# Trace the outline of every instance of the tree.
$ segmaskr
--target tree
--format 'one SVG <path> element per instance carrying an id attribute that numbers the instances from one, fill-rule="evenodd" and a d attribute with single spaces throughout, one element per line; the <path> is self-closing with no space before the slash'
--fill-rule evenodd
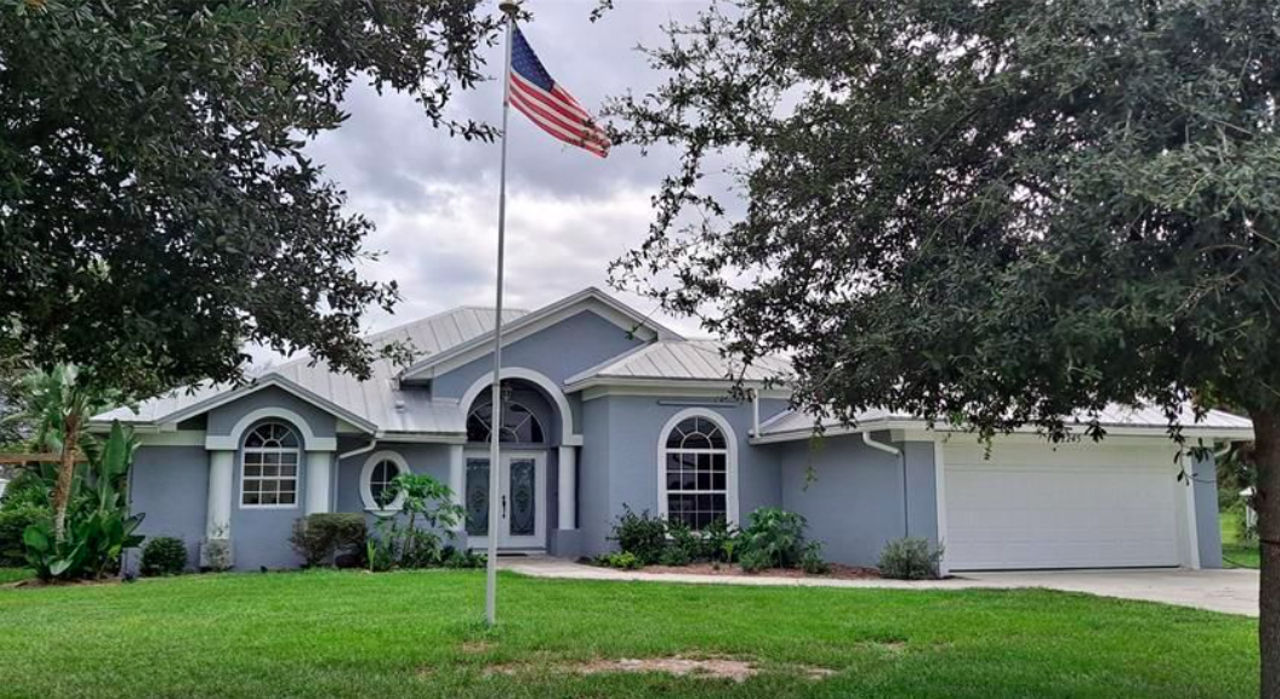
<path id="1" fill-rule="evenodd" d="M 695 314 L 745 356 L 784 351 L 795 358 L 797 403 L 811 411 L 851 419 L 858 410 L 877 406 L 971 427 L 985 436 L 1032 424 L 1054 439 L 1067 438 L 1076 419 L 1095 440 L 1106 435 L 1096 416 L 1109 403 L 1159 405 L 1166 411 L 1173 437 L 1207 405 L 1240 405 L 1254 421 L 1262 556 L 1261 639 L 1263 696 L 1280 698 L 1280 194 L 1280 148 L 1276 98 L 1280 91 L 1280 6 L 1261 0 L 1082 1 L 818 0 L 796 4 L 745 0 L 711 7 L 691 23 L 668 27 L 668 43 L 647 52 L 666 80 L 652 95 L 618 97 L 608 112 L 622 119 L 621 135 L 644 147 L 673 145 L 683 157 L 656 197 L 657 219 L 643 246 L 614 264 L 614 284 L 650 292 L 673 311 Z M 705 182 L 726 173 L 745 206 Z"/>
<path id="2" fill-rule="evenodd" d="M 74 362 L 131 394 L 145 395 L 202 380 L 233 381 L 243 378 L 244 343 L 257 342 L 286 353 L 304 349 L 335 368 L 366 378 L 375 352 L 358 337 L 359 321 L 368 306 L 390 308 L 397 299 L 396 286 L 363 280 L 353 266 L 368 255 L 361 243 L 372 224 L 342 210 L 344 195 L 304 153 L 309 140 L 343 123 L 342 99 L 354 79 L 414 94 L 428 122 L 468 139 L 494 137 L 488 125 L 450 119 L 444 111 L 455 89 L 475 86 L 483 66 L 477 51 L 496 37 L 497 19 L 477 12 L 478 0 L 112 0 L 0 0 L 0 323 L 0 357 L 23 350 L 43 366 Z M 403 346 L 389 349 L 403 359 Z"/>
<path id="3" fill-rule="evenodd" d="M 119 403 L 119 393 L 101 388 L 101 382 L 94 381 L 73 366 L 59 365 L 48 371 L 33 371 L 22 381 L 21 400 L 21 416 L 33 428 L 32 443 L 40 451 L 59 455 L 56 479 L 52 494 L 54 540 L 59 544 L 64 541 L 76 462 L 85 460 L 86 454 L 95 450 L 92 436 L 86 431 L 87 421 L 94 415 Z"/>

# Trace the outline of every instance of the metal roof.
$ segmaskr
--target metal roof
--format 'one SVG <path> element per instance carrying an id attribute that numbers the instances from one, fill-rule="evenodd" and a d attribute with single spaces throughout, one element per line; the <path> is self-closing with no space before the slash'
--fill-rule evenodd
<path id="1" fill-rule="evenodd" d="M 569 378 L 565 383 L 572 389 L 583 387 L 587 384 L 619 379 L 674 381 L 690 380 L 723 381 L 732 378 L 750 382 L 763 382 L 770 379 L 784 379 L 790 375 L 791 367 L 787 360 L 777 357 L 762 358 L 744 368 L 741 361 L 723 353 L 721 344 L 713 340 L 662 340 L 641 347 Z"/>
<path id="2" fill-rule="evenodd" d="M 1208 436 L 1236 439 L 1252 439 L 1252 423 L 1249 419 L 1219 410 L 1211 410 L 1198 421 L 1190 406 L 1185 406 L 1177 418 L 1185 431 Z M 1118 429 L 1132 429 L 1157 432 L 1167 431 L 1168 421 L 1163 409 L 1152 406 L 1133 407 L 1113 404 L 1099 413 L 1098 420 L 1103 427 L 1114 431 Z M 883 410 L 873 409 L 856 414 L 853 425 L 846 425 L 833 418 L 825 418 L 820 421 L 823 430 L 829 433 L 857 432 L 893 428 L 927 428 L 926 422 L 915 416 Z M 756 439 L 763 441 L 781 441 L 806 439 L 814 433 L 819 421 L 809 414 L 794 410 L 788 410 L 762 423 Z M 1073 423 L 1083 426 L 1090 420 L 1083 412 L 1072 417 Z M 939 424 L 933 428 L 940 431 L 959 431 L 963 429 Z"/>

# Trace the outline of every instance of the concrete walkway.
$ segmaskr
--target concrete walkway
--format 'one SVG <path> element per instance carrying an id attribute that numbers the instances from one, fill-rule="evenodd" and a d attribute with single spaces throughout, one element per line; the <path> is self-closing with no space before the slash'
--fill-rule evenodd
<path id="1" fill-rule="evenodd" d="M 1249 616 L 1258 616 L 1259 574 L 1249 570 L 1110 570 L 968 573 L 937 581 L 853 580 L 688 574 L 651 573 L 607 569 L 549 557 L 514 557 L 499 559 L 501 568 L 533 577 L 586 580 L 639 581 L 696 584 L 930 590 L 1043 588 L 1119 598 L 1150 601 Z"/>

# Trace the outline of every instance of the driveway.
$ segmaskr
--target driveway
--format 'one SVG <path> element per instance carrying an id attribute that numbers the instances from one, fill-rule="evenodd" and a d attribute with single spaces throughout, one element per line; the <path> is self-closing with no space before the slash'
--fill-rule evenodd
<path id="1" fill-rule="evenodd" d="M 1195 570 L 1173 569 L 1050 571 L 982 573 L 964 573 L 939 581 L 857 580 L 651 573 L 615 570 L 580 564 L 570 560 L 536 556 L 501 558 L 500 568 L 535 577 L 587 580 L 605 580 L 734 585 L 909 589 L 1041 588 L 1163 603 L 1247 616 L 1258 616 L 1259 574 L 1250 570 Z"/>

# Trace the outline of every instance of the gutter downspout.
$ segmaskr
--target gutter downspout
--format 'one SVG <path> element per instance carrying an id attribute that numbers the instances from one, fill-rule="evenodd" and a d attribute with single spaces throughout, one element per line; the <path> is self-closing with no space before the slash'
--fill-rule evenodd
<path id="1" fill-rule="evenodd" d="M 910 537 L 909 524 L 909 504 L 907 490 L 907 475 L 905 459 L 902 450 L 889 444 L 875 441 L 869 432 L 863 431 L 862 436 L 864 444 L 872 448 L 894 455 L 898 458 L 902 473 L 903 510 L 904 516 L 904 537 Z"/>
<path id="2" fill-rule="evenodd" d="M 752 436 L 756 437 L 760 437 L 760 415 L 759 390 L 752 388 L 751 393 L 753 416 L 753 427 Z"/>
<path id="3" fill-rule="evenodd" d="M 332 512 L 337 512 L 338 494 L 337 484 L 342 461 L 348 458 L 372 452 L 381 436 L 380 432 L 374 434 L 367 445 L 342 454 L 338 454 L 331 465 L 331 491 L 329 509 Z"/>

